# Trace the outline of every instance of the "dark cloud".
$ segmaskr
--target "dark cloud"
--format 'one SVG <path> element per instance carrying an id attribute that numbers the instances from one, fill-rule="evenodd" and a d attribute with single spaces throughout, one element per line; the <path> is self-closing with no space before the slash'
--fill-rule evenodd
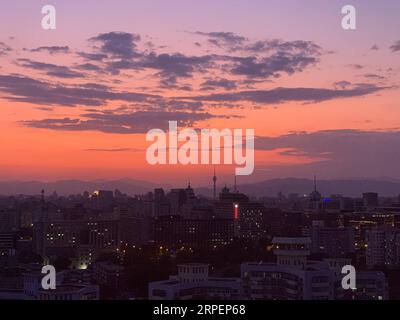
<path id="1" fill-rule="evenodd" d="M 398 41 L 391 46 L 390 47 L 390 48 L 392 52 L 396 52 L 400 51 L 400 40 Z"/>
<path id="2" fill-rule="evenodd" d="M 359 64 L 348 64 L 350 65 L 346 65 L 349 67 L 356 70 L 359 70 L 364 68 L 365 67 Z"/>
<path id="3" fill-rule="evenodd" d="M 308 55 L 317 56 L 322 53 L 322 48 L 313 42 L 311 41 L 300 40 L 290 41 L 285 41 L 278 39 L 272 39 L 257 41 L 252 41 L 249 39 L 231 32 L 202 32 L 198 31 L 193 34 L 209 37 L 208 38 L 209 43 L 221 48 L 225 48 L 231 51 L 239 51 L 257 54 L 264 53 L 279 52 L 288 54 L 289 53 L 302 53 Z"/>
<path id="4" fill-rule="evenodd" d="M 230 72 L 234 75 L 245 76 L 249 78 L 259 77 L 260 78 L 278 77 L 284 74 L 290 75 L 296 72 L 301 72 L 307 67 L 317 63 L 322 52 L 322 48 L 313 42 L 300 40 L 292 41 L 284 41 L 276 39 L 253 42 L 246 38 L 229 32 L 211 32 L 207 33 L 197 31 L 195 34 L 209 37 L 209 42 L 219 47 L 228 49 L 228 52 L 234 52 L 241 53 L 245 56 L 225 56 L 223 61 L 231 64 Z M 221 56 L 213 56 L 217 60 L 221 59 Z"/>
<path id="5" fill-rule="evenodd" d="M 77 55 L 85 59 L 85 60 L 92 61 L 101 61 L 107 58 L 107 55 L 102 53 L 92 53 L 82 52 L 78 52 Z"/>
<path id="6" fill-rule="evenodd" d="M 102 68 L 92 63 L 85 63 L 77 66 L 77 68 L 83 70 L 88 71 L 92 71 L 101 72 L 102 70 Z"/>
<path id="7" fill-rule="evenodd" d="M 111 87 L 100 84 L 93 83 L 89 83 L 77 85 L 64 85 L 59 83 L 55 84 L 48 82 L 36 80 L 31 78 L 18 75 L 0 75 L 0 92 L 8 94 L 2 98 L 12 101 L 28 102 L 33 104 L 57 106 L 86 106 L 93 107 L 106 105 L 108 101 L 123 101 L 134 104 L 129 109 L 153 111 L 180 111 L 184 110 L 194 112 L 203 110 L 203 103 L 200 101 L 191 101 L 172 98 L 167 98 L 157 95 L 129 92 L 114 91 Z"/>
<path id="8" fill-rule="evenodd" d="M 364 74 L 363 76 L 368 79 L 377 80 L 384 80 L 387 78 L 385 77 L 380 75 L 374 74 Z"/>
<path id="9" fill-rule="evenodd" d="M 320 131 L 311 133 L 303 132 L 298 132 L 276 137 L 256 137 L 255 146 L 257 150 L 277 150 L 288 149 L 279 153 L 282 155 L 294 157 L 301 157 L 306 156 L 314 158 L 316 162 L 312 164 L 300 165 L 296 173 L 302 172 L 305 173 L 305 168 L 308 168 L 308 174 L 317 172 L 326 173 L 335 176 L 361 177 L 380 176 L 393 176 L 398 170 L 398 164 L 400 161 L 400 131 L 396 130 L 390 131 L 365 131 L 349 129 L 345 130 L 334 130 Z M 286 168 L 286 174 L 292 169 Z M 295 169 L 291 172 L 295 173 Z"/>
<path id="10" fill-rule="evenodd" d="M 236 81 L 232 80 L 224 79 L 209 79 L 207 80 L 201 84 L 201 89 L 204 90 L 213 90 L 218 89 L 233 90 L 237 88 L 237 86 Z"/>
<path id="11" fill-rule="evenodd" d="M 74 106 L 80 105 L 85 106 L 100 106 L 105 105 L 108 100 L 116 101 L 140 102 L 159 99 L 161 97 L 146 94 L 129 92 L 115 92 L 110 88 L 102 85 L 94 84 L 87 84 L 70 86 L 59 84 L 53 84 L 17 75 L 0 75 L 0 91 L 9 95 L 3 98 L 13 101 L 27 102 L 42 105 L 51 105 Z"/>
<path id="12" fill-rule="evenodd" d="M 166 111 L 172 111 L 170 112 L 177 110 L 181 111 L 184 110 L 194 112 L 202 111 L 204 110 L 204 106 L 202 102 L 198 101 L 185 101 L 173 99 L 169 100 L 160 101 L 156 108 L 159 109 Z"/>
<path id="13" fill-rule="evenodd" d="M 375 44 L 369 49 L 377 51 L 378 49 L 379 51 L 379 49 L 378 45 Z"/>
<path id="14" fill-rule="evenodd" d="M 92 62 L 100 62 L 104 63 L 103 70 L 113 74 L 119 74 L 120 70 L 127 69 L 139 69 L 140 67 L 134 59 L 142 57 L 142 53 L 138 51 L 137 44 L 141 39 L 140 35 L 123 32 L 111 32 L 107 33 L 103 33 L 89 39 L 89 42 L 95 44 L 93 48 L 95 52 L 77 52 L 77 55 L 89 62 L 87 66 L 92 67 L 92 70 L 95 71 Z M 98 69 L 101 67 L 96 65 Z"/>
<path id="15" fill-rule="evenodd" d="M 220 46 L 241 47 L 234 54 L 216 55 L 206 55 L 194 56 L 181 53 L 159 53 L 157 47 L 146 45 L 150 49 L 142 52 L 139 48 L 140 36 L 135 34 L 120 32 L 108 32 L 90 38 L 93 53 L 76 52 L 83 60 L 69 67 L 19 58 L 18 63 L 23 67 L 40 71 L 49 76 L 60 78 L 83 78 L 94 73 L 86 74 L 82 71 L 96 71 L 99 81 L 104 72 L 118 73 L 122 70 L 139 70 L 152 71 L 159 81 L 158 90 L 163 89 L 186 91 L 193 91 L 191 84 L 186 81 L 201 73 L 203 81 L 200 85 L 200 89 L 205 90 L 224 89 L 230 92 L 208 94 L 202 93 L 192 97 L 183 97 L 165 98 L 161 96 L 131 92 L 117 92 L 111 87 L 91 83 L 87 84 L 71 85 L 56 83 L 15 75 L 0 75 L 0 91 L 6 94 L 5 99 L 27 102 L 41 105 L 84 106 L 104 106 L 109 101 L 119 101 L 131 103 L 132 110 L 139 111 L 195 111 L 204 110 L 203 102 L 209 102 L 209 109 L 223 105 L 232 107 L 243 101 L 247 101 L 259 104 L 276 104 L 293 101 L 309 103 L 349 97 L 363 96 L 386 89 L 377 85 L 354 85 L 350 83 L 336 83 L 334 89 L 318 88 L 277 88 L 266 90 L 250 90 L 249 85 L 264 83 L 282 75 L 290 75 L 304 70 L 308 67 L 317 63 L 323 49 L 311 41 L 296 41 L 268 40 L 253 42 L 246 38 L 230 32 L 195 32 L 210 40 L 217 39 Z M 64 47 L 40 47 L 32 50 L 41 51 L 62 51 Z M 213 77 L 215 71 L 227 72 L 226 77 Z M 370 73 L 367 78 L 377 80 Z M 122 80 L 114 80 L 114 83 L 123 83 Z"/>
<path id="16" fill-rule="evenodd" d="M 51 54 L 64 53 L 69 53 L 70 51 L 69 47 L 67 46 L 43 46 L 41 47 L 36 48 L 29 50 L 32 52 L 47 52 Z"/>
<path id="17" fill-rule="evenodd" d="M 2 42 L 0 42 L 0 57 L 1 55 L 5 55 L 13 50 L 12 49 L 12 48 L 6 44 Z"/>
<path id="18" fill-rule="evenodd" d="M 116 113 L 111 110 L 106 112 L 99 112 L 82 114 L 80 119 L 63 118 L 59 119 L 48 119 L 23 121 L 22 124 L 29 127 L 55 130 L 74 131 L 98 131 L 107 133 L 126 134 L 130 134 L 145 133 L 152 129 L 157 128 L 167 130 L 168 126 L 168 121 L 178 121 L 179 126 L 187 126 L 191 127 L 197 122 L 214 118 L 227 118 L 227 116 L 219 116 L 213 115 L 207 112 L 180 112 L 146 111 L 148 112 L 141 111 L 129 113 Z"/>
<path id="19" fill-rule="evenodd" d="M 322 52 L 322 48 L 311 41 L 304 41 L 300 40 L 287 42 L 279 40 L 266 40 L 247 44 L 241 50 L 245 53 L 253 54 L 242 57 L 234 57 L 232 60 L 234 64 L 230 72 L 236 75 L 242 75 L 251 78 L 257 77 L 261 78 L 278 77 L 284 74 L 290 75 L 296 72 L 301 72 L 306 68 L 317 63 Z"/>
<path id="20" fill-rule="evenodd" d="M 85 149 L 85 151 L 92 152 L 135 152 L 142 151 L 142 150 L 134 148 L 109 148 L 111 149 L 103 148 L 95 148 L 93 149 Z"/>
<path id="21" fill-rule="evenodd" d="M 255 53 L 266 52 L 278 52 L 295 53 L 295 52 L 299 53 L 301 52 L 308 55 L 312 55 L 316 56 L 321 54 L 322 48 L 313 42 L 311 41 L 298 40 L 292 41 L 284 41 L 277 39 L 273 39 L 271 40 L 257 41 L 249 44 L 243 48 L 243 50 Z"/>
<path id="22" fill-rule="evenodd" d="M 204 71 L 208 67 L 210 67 L 212 60 L 212 56 L 187 56 L 179 53 L 173 54 L 159 54 L 151 53 L 144 57 L 140 64 L 141 67 L 159 70 L 159 75 L 164 78 L 170 79 L 171 82 L 176 82 L 176 79 L 182 77 L 191 77 L 194 71 Z"/>
<path id="23" fill-rule="evenodd" d="M 91 41 L 100 43 L 100 49 L 101 53 L 115 57 L 126 59 L 132 58 L 137 55 L 136 51 L 137 43 L 141 38 L 140 36 L 135 34 L 122 32 L 110 32 L 108 33 L 103 33 L 89 39 Z"/>
<path id="24" fill-rule="evenodd" d="M 176 86 L 179 78 L 187 78 L 192 77 L 193 73 L 202 71 L 211 66 L 212 56 L 190 56 L 180 53 L 157 53 L 156 51 L 144 52 L 138 51 L 137 44 L 141 36 L 128 33 L 110 32 L 90 39 L 90 41 L 101 42 L 101 47 L 96 49 L 101 51 L 93 54 L 85 53 L 80 53 L 81 56 L 88 60 L 101 61 L 105 62 L 105 69 L 112 74 L 119 74 L 121 70 L 153 70 L 158 71 L 155 75 L 161 78 L 160 84 L 164 87 Z M 181 86 L 181 89 L 190 89 L 186 86 Z"/>
<path id="25" fill-rule="evenodd" d="M 90 64 L 83 64 L 81 69 L 85 68 L 90 71 L 105 72 L 117 75 L 124 70 L 134 70 L 138 71 L 155 70 L 154 76 L 159 77 L 160 89 L 173 89 L 185 91 L 192 91 L 191 85 L 178 83 L 183 79 L 192 78 L 195 73 L 204 73 L 215 70 L 222 70 L 232 75 L 245 77 L 249 79 L 257 78 L 267 80 L 268 78 L 279 77 L 284 74 L 290 75 L 296 72 L 301 72 L 309 66 L 317 63 L 322 50 L 319 46 L 310 41 L 304 41 L 300 40 L 294 41 L 270 40 L 253 42 L 242 36 L 229 32 L 202 32 L 198 31 L 191 33 L 207 37 L 208 42 L 229 52 L 241 53 L 237 56 L 227 55 L 209 55 L 191 56 L 180 52 L 174 53 L 160 53 L 154 44 L 150 45 L 142 44 L 147 50 L 141 51 L 139 46 L 140 36 L 132 33 L 116 32 L 103 33 L 88 40 L 94 44 L 92 53 L 82 52 L 76 53 Z M 203 89 L 217 87 L 233 89 L 236 84 L 226 81 L 208 86 L 204 84 Z M 246 56 L 241 56 L 244 52 Z"/>
<path id="26" fill-rule="evenodd" d="M 185 85 L 183 85 L 177 86 L 177 89 L 183 91 L 193 91 L 193 89 L 191 85 L 187 84 Z"/>
<path id="27" fill-rule="evenodd" d="M 159 88 L 171 90 L 174 89 L 182 91 L 193 91 L 193 87 L 190 84 L 182 85 L 178 83 L 178 78 L 176 77 L 165 77 L 167 78 L 162 78 L 159 83 Z"/>
<path id="28" fill-rule="evenodd" d="M 190 100 L 222 102 L 235 102 L 246 101 L 263 104 L 277 104 L 294 101 L 303 102 L 319 102 L 336 99 L 364 96 L 370 94 L 386 89 L 386 87 L 380 87 L 372 85 L 360 85 L 350 89 L 335 89 L 313 88 L 282 88 L 282 87 L 269 90 L 257 90 L 243 91 L 228 93 L 221 93 L 206 95 L 191 97 L 186 98 Z"/>
<path id="29" fill-rule="evenodd" d="M 131 60 L 125 60 L 122 59 L 118 60 L 108 61 L 106 64 L 106 70 L 110 73 L 115 75 L 119 74 L 121 70 L 135 69 L 137 70 L 141 69 L 141 67 L 139 63 Z"/>
<path id="30" fill-rule="evenodd" d="M 348 88 L 352 86 L 352 83 L 348 81 L 344 80 L 343 81 L 339 81 L 334 83 L 335 88 L 339 88 L 344 89 Z"/>
<path id="31" fill-rule="evenodd" d="M 244 76 L 248 78 L 261 78 L 278 77 L 284 74 L 291 74 L 302 71 L 309 66 L 317 63 L 321 54 L 321 48 L 312 42 L 299 40 L 290 42 L 278 40 L 262 41 L 254 43 L 250 43 L 247 38 L 228 32 L 211 32 L 207 33 L 198 31 L 194 34 L 208 36 L 210 42 L 220 47 L 228 47 L 232 52 L 232 48 L 253 54 L 244 57 L 238 56 L 221 56 L 217 55 L 189 56 L 182 53 L 159 53 L 155 51 L 141 52 L 137 49 L 136 42 L 140 40 L 139 36 L 126 33 L 112 33 L 102 34 L 90 40 L 102 42 L 100 49 L 102 54 L 111 55 L 114 59 L 106 62 L 106 69 L 113 74 L 118 74 L 122 70 L 141 70 L 152 69 L 159 72 L 155 74 L 161 78 L 160 84 L 162 88 L 175 88 L 179 79 L 192 77 L 195 72 L 205 72 L 214 67 L 219 67 L 221 62 L 229 69 L 231 74 Z M 258 54 L 263 51 L 262 57 Z"/>
<path id="32" fill-rule="evenodd" d="M 188 56 L 180 53 L 170 54 L 158 54 L 153 52 L 142 55 L 136 59 L 123 59 L 107 63 L 107 70 L 113 74 L 118 74 L 122 70 L 126 69 L 147 70 L 152 70 L 156 71 L 156 75 L 160 80 L 160 88 L 177 89 L 187 91 L 191 91 L 192 89 L 190 85 L 182 85 L 178 84 L 178 81 L 183 78 L 191 78 L 195 72 L 204 72 L 213 65 L 213 56 Z"/>
<path id="33" fill-rule="evenodd" d="M 79 72 L 71 70 L 69 67 L 52 64 L 35 61 L 27 59 L 17 59 L 17 64 L 23 67 L 32 69 L 45 72 L 49 76 L 61 78 L 83 78 L 85 75 Z"/>
<path id="34" fill-rule="evenodd" d="M 198 31 L 193 33 L 197 35 L 205 36 L 208 38 L 208 42 L 215 46 L 219 47 L 220 48 L 228 48 L 231 50 L 236 50 L 240 48 L 243 43 L 248 39 L 246 38 L 238 35 L 231 32 L 202 32 Z"/>
<path id="35" fill-rule="evenodd" d="M 295 54 L 282 52 L 278 52 L 268 57 L 260 58 L 254 56 L 239 58 L 235 58 L 235 64 L 231 71 L 235 75 L 242 75 L 251 78 L 255 77 L 260 78 L 279 77 L 284 73 L 290 75 L 296 72 L 302 72 L 307 67 L 314 64 L 318 61 L 318 58 L 313 56 L 308 56 L 302 53 L 297 53 Z"/>

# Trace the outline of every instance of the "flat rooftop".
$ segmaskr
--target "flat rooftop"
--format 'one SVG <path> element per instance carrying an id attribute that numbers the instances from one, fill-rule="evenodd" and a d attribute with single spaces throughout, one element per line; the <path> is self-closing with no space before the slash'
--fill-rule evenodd
<path id="1" fill-rule="evenodd" d="M 275 237 L 272 239 L 272 243 L 275 244 L 311 244 L 311 239 L 307 237 Z"/>

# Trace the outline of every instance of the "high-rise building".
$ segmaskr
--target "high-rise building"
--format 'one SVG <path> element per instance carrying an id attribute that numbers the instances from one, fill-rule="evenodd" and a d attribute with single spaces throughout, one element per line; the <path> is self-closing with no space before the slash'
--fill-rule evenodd
<path id="1" fill-rule="evenodd" d="M 164 190 L 161 188 L 156 188 L 154 191 L 153 208 L 152 217 L 157 217 L 167 215 L 171 214 L 170 213 L 170 204 L 168 200 L 165 195 Z"/>
<path id="2" fill-rule="evenodd" d="M 3 231 L 10 232 L 14 232 L 18 231 L 19 227 L 19 217 L 18 213 L 15 209 L 11 208 L 0 208 L 0 232 Z"/>
<path id="3" fill-rule="evenodd" d="M 317 187 L 317 180 L 315 175 L 314 178 L 314 187 L 313 191 L 309 194 L 309 206 L 312 211 L 319 212 L 321 209 L 322 201 L 322 197 L 320 193 L 318 192 Z"/>
<path id="4" fill-rule="evenodd" d="M 213 179 L 213 200 L 216 201 L 217 199 L 217 190 L 216 192 L 217 186 L 216 188 L 217 178 L 215 169 L 215 165 L 214 168 L 214 173 L 212 181 Z"/>
<path id="5" fill-rule="evenodd" d="M 363 198 L 364 206 L 368 208 L 377 207 L 378 207 L 379 203 L 378 198 L 378 193 L 370 192 L 366 192 L 368 193 L 363 193 Z"/>
<path id="6" fill-rule="evenodd" d="M 48 207 L 45 202 L 44 191 L 43 189 L 41 193 L 41 198 L 39 206 L 34 213 L 33 224 L 33 247 L 34 245 L 33 251 L 42 257 L 46 256 L 45 255 L 45 239 L 46 235 L 45 231 L 46 227 L 46 222 L 47 224 L 49 219 L 48 212 Z"/>
<path id="7" fill-rule="evenodd" d="M 368 267 L 381 266 L 385 266 L 391 268 L 400 266 L 400 229 L 393 227 L 385 226 L 381 226 L 372 228 L 366 232 L 366 263 Z"/>
<path id="8" fill-rule="evenodd" d="M 187 194 L 185 189 L 171 189 L 171 190 L 167 195 L 168 201 L 169 199 L 170 209 L 170 214 L 175 215 L 181 214 L 181 209 L 184 204 L 187 203 Z"/>
<path id="9" fill-rule="evenodd" d="M 163 216 L 165 217 L 160 217 L 154 221 L 155 240 L 156 244 L 166 247 L 210 247 L 224 245 L 231 243 L 234 237 L 234 224 L 233 219 L 224 219 L 211 217 L 207 218 L 185 218 L 181 216 Z"/>
<path id="10" fill-rule="evenodd" d="M 311 228 L 312 249 L 312 253 L 321 253 L 329 257 L 343 257 L 348 255 L 354 253 L 354 231 L 352 227 L 325 227 L 324 222 L 322 221 L 313 221 Z"/>
<path id="11" fill-rule="evenodd" d="M 11 256 L 15 254 L 15 250 L 16 246 L 15 247 L 16 240 L 16 236 L 14 232 L 0 232 L 0 256 Z"/>
<path id="12" fill-rule="evenodd" d="M 112 206 L 114 202 L 114 195 L 113 191 L 105 190 L 98 190 L 93 192 L 91 199 L 96 208 L 103 208 Z"/>
<path id="13" fill-rule="evenodd" d="M 265 215 L 265 207 L 257 203 L 250 202 L 242 204 L 237 204 L 238 214 L 238 235 L 239 237 L 252 240 L 257 241 L 267 236 L 266 220 Z"/>
<path id="14" fill-rule="evenodd" d="M 238 209 L 244 204 L 246 204 L 249 202 L 249 198 L 245 195 L 241 193 L 237 192 L 233 193 L 225 186 L 221 191 L 219 195 L 219 200 L 215 204 L 215 215 L 221 218 L 233 219 L 238 218 L 238 211 L 235 210 Z"/>

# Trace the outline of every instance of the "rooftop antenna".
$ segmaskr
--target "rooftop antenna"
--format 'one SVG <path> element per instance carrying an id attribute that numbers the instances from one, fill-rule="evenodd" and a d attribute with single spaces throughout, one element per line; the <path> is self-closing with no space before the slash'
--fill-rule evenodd
<path id="1" fill-rule="evenodd" d="M 317 191 L 317 184 L 316 175 L 314 175 L 314 191 Z"/>
<path id="2" fill-rule="evenodd" d="M 42 189 L 41 194 L 41 199 L 42 205 L 45 201 L 45 193 L 44 189 Z"/>
<path id="3" fill-rule="evenodd" d="M 213 179 L 213 198 L 215 202 L 216 200 L 216 185 L 217 179 L 215 165 L 214 166 L 214 173 L 212 181 Z"/>

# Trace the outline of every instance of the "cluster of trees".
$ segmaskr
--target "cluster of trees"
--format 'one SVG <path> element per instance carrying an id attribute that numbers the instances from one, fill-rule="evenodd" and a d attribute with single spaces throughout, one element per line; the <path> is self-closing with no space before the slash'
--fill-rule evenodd
<path id="1" fill-rule="evenodd" d="M 265 249 L 270 244 L 266 241 L 262 241 L 258 244 L 245 240 L 238 239 L 228 245 L 214 248 L 170 249 L 166 252 L 160 253 L 160 248 L 153 246 L 144 246 L 136 248 L 131 248 L 126 251 L 123 261 L 125 269 L 124 275 L 125 279 L 126 290 L 134 292 L 137 297 L 147 297 L 148 293 L 148 283 L 168 279 L 169 275 L 173 275 L 177 273 L 177 264 L 196 262 L 209 264 L 211 274 L 216 276 L 229 277 L 240 277 L 240 263 L 247 261 L 257 261 L 272 262 L 274 259 L 272 252 Z"/>

